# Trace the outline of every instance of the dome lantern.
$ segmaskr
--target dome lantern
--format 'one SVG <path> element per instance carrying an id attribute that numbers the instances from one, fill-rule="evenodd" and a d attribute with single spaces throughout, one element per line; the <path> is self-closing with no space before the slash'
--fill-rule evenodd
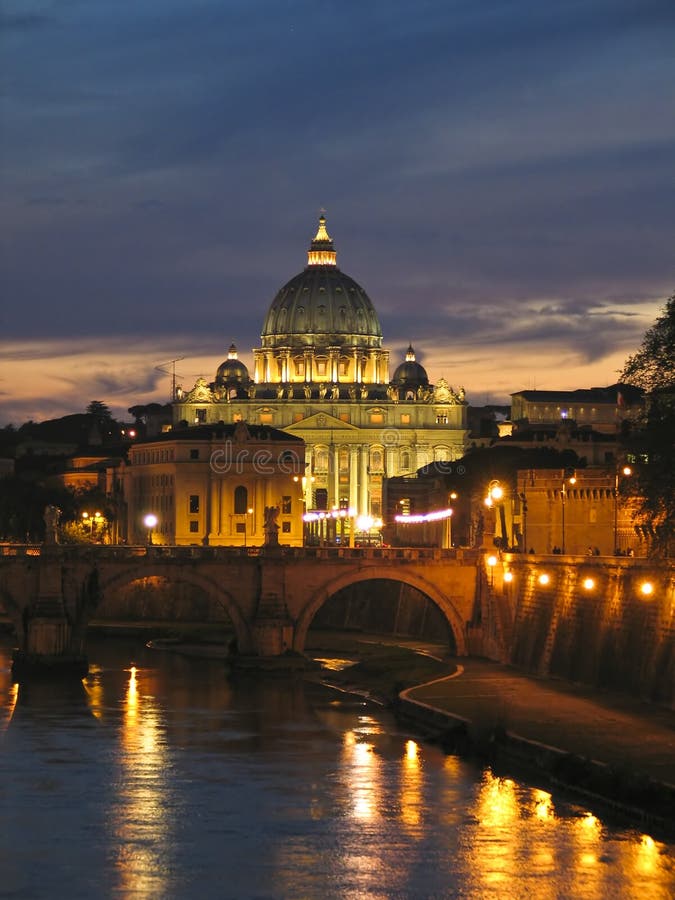
<path id="1" fill-rule="evenodd" d="M 336 253 L 334 249 L 333 243 L 326 229 L 326 219 L 322 213 L 319 220 L 319 224 L 317 232 L 311 243 L 308 253 L 308 266 L 336 266 Z"/>

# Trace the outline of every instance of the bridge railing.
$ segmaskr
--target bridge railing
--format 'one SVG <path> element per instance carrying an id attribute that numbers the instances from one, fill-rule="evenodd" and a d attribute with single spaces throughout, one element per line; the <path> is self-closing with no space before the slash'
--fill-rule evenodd
<path id="1" fill-rule="evenodd" d="M 256 557 L 273 557 L 287 559 L 361 559 L 390 561 L 423 560 L 476 559 L 480 551 L 461 548 L 446 549 L 423 547 L 397 547 L 383 548 L 371 547 L 355 548 L 330 546 L 320 547 L 288 547 L 282 546 L 271 548 L 254 546 L 242 547 L 134 545 L 60 544 L 48 546 L 50 557 L 57 556 L 66 560 L 71 559 L 93 558 L 101 560 L 144 558 L 183 560 L 211 560 Z M 0 556 L 13 557 L 40 556 L 45 551 L 42 544 L 9 544 L 0 544 Z"/>

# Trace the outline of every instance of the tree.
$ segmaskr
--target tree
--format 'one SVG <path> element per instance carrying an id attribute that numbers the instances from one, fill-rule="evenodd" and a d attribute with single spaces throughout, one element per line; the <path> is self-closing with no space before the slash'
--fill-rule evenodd
<path id="1" fill-rule="evenodd" d="M 644 409 L 632 419 L 628 432 L 624 437 L 625 450 L 635 461 L 635 477 L 625 481 L 626 489 L 637 498 L 641 518 L 652 539 L 652 550 L 655 555 L 670 556 L 675 536 L 675 467 L 673 463 L 675 452 L 675 295 L 673 295 L 652 327 L 646 332 L 640 349 L 627 360 L 621 375 L 621 381 L 642 388 L 646 393 Z"/>
<path id="2" fill-rule="evenodd" d="M 112 415 L 111 411 L 107 405 L 101 401 L 97 400 L 93 400 L 88 405 L 85 411 L 86 413 L 95 417 L 97 421 L 112 420 Z"/>

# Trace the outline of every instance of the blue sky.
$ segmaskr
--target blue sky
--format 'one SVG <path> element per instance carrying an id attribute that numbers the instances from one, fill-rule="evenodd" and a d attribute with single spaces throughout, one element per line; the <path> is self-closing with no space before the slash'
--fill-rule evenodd
<path id="1" fill-rule="evenodd" d="M 189 385 L 199 373 L 211 378 L 232 340 L 249 363 L 268 307 L 278 288 L 303 267 L 320 206 L 325 208 L 340 267 L 364 286 L 375 304 L 394 366 L 411 340 L 431 376 L 464 385 L 471 403 L 500 402 L 520 388 L 574 388 L 611 383 L 675 287 L 675 4 L 670 0 L 497 0 L 257 2 L 253 0 L 4 0 L 0 14 L 0 212 L 2 227 L 0 337 L 0 424 L 79 411 L 93 398 L 105 401 L 119 414 L 134 403 L 168 398 L 169 379 L 154 367 L 180 355 L 179 376 Z"/>

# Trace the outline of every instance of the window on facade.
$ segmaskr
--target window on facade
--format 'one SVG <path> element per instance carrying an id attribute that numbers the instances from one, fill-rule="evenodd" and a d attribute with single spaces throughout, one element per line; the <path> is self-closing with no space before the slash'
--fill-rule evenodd
<path id="1" fill-rule="evenodd" d="M 189 525 L 189 529 L 190 533 L 197 533 L 199 529 L 199 525 L 198 521 L 190 521 Z"/>
<path id="2" fill-rule="evenodd" d="M 411 511 L 411 501 L 409 497 L 399 499 L 399 514 L 404 515 L 409 515 Z"/>
<path id="3" fill-rule="evenodd" d="M 328 451 L 324 448 L 318 448 L 315 452 L 315 468 L 317 472 L 326 472 L 328 469 Z"/>
<path id="4" fill-rule="evenodd" d="M 410 414 L 401 414 L 401 424 L 404 425 L 409 425 L 411 421 L 411 417 Z"/>
<path id="5" fill-rule="evenodd" d="M 349 413 L 339 413 L 339 418 L 341 421 L 349 423 L 350 419 L 350 417 Z"/>
<path id="6" fill-rule="evenodd" d="M 199 450 L 196 448 L 191 448 L 189 452 L 189 457 L 192 461 L 193 460 L 199 459 Z"/>
<path id="7" fill-rule="evenodd" d="M 291 531 L 291 522 L 289 521 L 283 521 L 282 524 L 282 533 L 290 533 Z"/>
<path id="8" fill-rule="evenodd" d="M 377 472 L 381 472 L 383 469 L 383 455 L 382 451 L 378 449 L 371 450 L 370 463 L 371 471 Z"/>
<path id="9" fill-rule="evenodd" d="M 272 412 L 262 412 L 260 415 L 260 423 L 270 425 L 272 424 Z"/>
<path id="10" fill-rule="evenodd" d="M 286 495 L 282 497 L 282 513 L 287 515 L 291 514 L 292 502 L 291 497 Z"/>
<path id="11" fill-rule="evenodd" d="M 447 425 L 448 421 L 448 418 L 446 414 L 438 414 L 436 417 L 436 424 L 438 424 Z"/>
<path id="12" fill-rule="evenodd" d="M 411 462 L 410 461 L 410 453 L 406 450 L 402 450 L 400 454 L 400 466 L 402 470 L 406 471 L 410 469 Z"/>
<path id="13" fill-rule="evenodd" d="M 206 423 L 206 414 L 207 413 L 206 409 L 196 409 L 195 421 L 199 423 Z"/>
<path id="14" fill-rule="evenodd" d="M 246 514 L 248 506 L 248 491 L 245 486 L 239 485 L 234 489 L 234 513 L 238 515 L 242 515 Z"/>
<path id="15" fill-rule="evenodd" d="M 339 464 L 339 472 L 345 472 L 349 470 L 349 451 L 343 448 L 339 450 L 338 458 Z"/>
<path id="16" fill-rule="evenodd" d="M 294 413 L 293 417 L 293 421 L 295 422 L 299 422 L 303 420 L 304 416 L 304 414 L 300 412 L 301 413 Z"/>
<path id="17" fill-rule="evenodd" d="M 189 495 L 189 513 L 194 514 L 199 513 L 199 495 Z"/>
<path id="18" fill-rule="evenodd" d="M 374 412 L 370 414 L 370 424 L 383 424 L 384 420 L 383 412 Z"/>
<path id="19" fill-rule="evenodd" d="M 304 376 L 305 368 L 304 359 L 294 359 L 295 367 L 295 374 L 300 377 Z"/>
<path id="20" fill-rule="evenodd" d="M 236 525 L 235 532 L 238 534 L 245 534 L 246 530 L 246 524 L 243 522 L 237 522 Z"/>
<path id="21" fill-rule="evenodd" d="M 317 375 L 321 376 L 325 376 L 327 368 L 327 361 L 324 359 L 317 359 L 315 360 Z"/>
<path id="22" fill-rule="evenodd" d="M 318 488 L 315 492 L 315 508 L 318 510 L 327 510 L 328 506 L 328 491 L 323 488 Z"/>

